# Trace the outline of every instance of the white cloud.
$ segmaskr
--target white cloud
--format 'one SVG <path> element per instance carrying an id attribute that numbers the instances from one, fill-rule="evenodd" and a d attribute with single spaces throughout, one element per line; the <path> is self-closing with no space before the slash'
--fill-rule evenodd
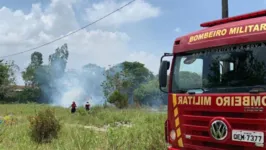
<path id="1" fill-rule="evenodd" d="M 46 9 L 42 10 L 40 4 L 33 4 L 31 11 L 27 14 L 20 10 L 14 10 L 4 7 L 0 8 L 0 56 L 2 56 L 25 50 L 48 42 L 68 32 L 76 29 L 80 26 L 76 19 L 76 15 L 72 7 L 76 3 L 81 0 L 52 0 Z M 84 30 L 62 40 L 36 50 L 42 52 L 46 64 L 49 56 L 48 55 L 54 52 L 55 49 L 65 43 L 68 43 L 70 54 L 68 64 L 68 68 L 75 68 L 80 67 L 88 63 L 95 63 L 104 67 L 118 63 L 125 60 L 132 61 L 139 61 L 143 63 L 156 74 L 157 74 L 159 57 L 142 51 L 131 52 L 130 50 L 129 41 L 132 40 L 127 33 L 119 32 L 113 32 L 105 31 L 99 28 L 100 29 L 90 31 Z M 110 23 L 116 25 L 130 22 L 134 22 L 157 16 L 159 13 L 159 8 L 154 8 L 148 3 L 142 0 L 138 0 L 126 9 L 123 13 L 121 12 L 105 21 L 110 21 Z M 106 12 L 124 4 L 122 3 L 115 3 L 111 1 L 103 1 L 105 2 L 96 4 L 90 9 L 93 13 L 89 15 L 91 20 L 99 16 L 98 11 Z M 22 70 L 28 65 L 32 51 L 27 53 L 10 57 L 8 59 L 15 60 L 15 63 L 19 65 Z M 19 84 L 24 83 L 19 76 L 18 81 Z M 119 16 L 122 17 L 117 20 L 114 19 Z M 108 4 L 112 4 L 109 6 L 105 6 Z"/>
<path id="2" fill-rule="evenodd" d="M 127 6 L 123 9 L 117 12 L 116 13 L 100 22 L 96 25 L 103 26 L 112 26 L 117 27 L 123 24 L 136 22 L 150 18 L 156 17 L 161 13 L 160 8 L 152 6 L 152 5 L 148 3 L 143 0 L 137 0 L 131 4 Z M 94 4 L 86 10 L 87 14 L 85 20 L 87 20 L 91 22 L 101 17 L 124 5 L 129 2 L 120 2 L 120 3 L 113 0 L 103 0 L 105 1 Z"/>

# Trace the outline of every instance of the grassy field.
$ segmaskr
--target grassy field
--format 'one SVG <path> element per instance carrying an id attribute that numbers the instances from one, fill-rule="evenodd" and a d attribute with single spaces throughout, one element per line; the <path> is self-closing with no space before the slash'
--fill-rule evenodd
<path id="1" fill-rule="evenodd" d="M 62 125 L 58 139 L 54 139 L 51 143 L 41 144 L 37 144 L 30 139 L 29 132 L 29 122 L 27 119 L 28 116 L 35 115 L 40 110 L 50 107 L 52 107 L 47 105 L 33 104 L 6 104 L 4 105 L 0 105 L 0 116 L 4 116 L 11 113 L 18 119 L 17 125 L 8 126 L 1 124 L 0 127 L 0 150 L 27 150 L 31 149 L 38 150 L 159 150 L 166 149 L 166 145 L 164 139 L 164 122 L 166 118 L 166 113 L 161 113 L 149 111 L 145 109 L 133 109 L 133 108 L 121 110 L 114 108 L 106 108 L 96 107 L 91 110 L 88 115 L 83 109 L 78 109 L 77 113 L 71 115 L 69 109 L 66 109 L 58 107 L 54 107 L 56 114 L 56 116 L 60 121 Z"/>

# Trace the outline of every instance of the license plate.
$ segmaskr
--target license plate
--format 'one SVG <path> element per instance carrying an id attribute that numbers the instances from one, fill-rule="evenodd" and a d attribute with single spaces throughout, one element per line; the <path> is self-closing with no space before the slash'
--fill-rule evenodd
<path id="1" fill-rule="evenodd" d="M 260 144 L 264 143 L 264 132 L 250 131 L 236 130 L 232 130 L 232 140 L 234 141 L 247 142 L 256 143 L 260 143 Z"/>

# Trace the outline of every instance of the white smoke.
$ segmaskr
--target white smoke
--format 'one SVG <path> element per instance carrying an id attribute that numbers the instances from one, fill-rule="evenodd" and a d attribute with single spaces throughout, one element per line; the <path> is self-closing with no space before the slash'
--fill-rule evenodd
<path id="1" fill-rule="evenodd" d="M 61 76 L 55 80 L 50 78 L 46 81 L 48 82 L 52 81 L 50 85 L 46 84 L 48 86 L 41 86 L 42 90 L 46 97 L 50 99 L 49 104 L 56 106 L 66 107 L 70 107 L 70 106 L 74 100 L 78 107 L 84 107 L 88 100 L 92 107 L 98 105 L 103 105 L 106 100 L 104 96 L 103 89 L 101 85 L 106 80 L 105 73 L 106 69 L 94 64 L 89 64 L 82 67 L 84 68 L 78 70 L 76 69 L 69 70 L 64 72 L 62 76 Z M 161 95 L 159 89 L 155 91 L 151 91 L 151 95 L 147 95 L 143 104 L 149 106 L 149 107 L 158 109 L 163 103 L 163 99 L 167 98 L 167 95 Z M 112 67 L 113 73 L 118 72 L 122 70 L 122 65 L 121 63 Z M 60 74 L 60 69 L 54 69 L 52 74 Z M 129 100 L 133 98 L 133 95 L 129 96 Z"/>
<path id="2" fill-rule="evenodd" d="M 41 88 L 44 94 L 45 94 L 45 98 L 49 98 L 50 99 L 48 103 L 55 106 L 70 107 L 70 106 L 74 100 L 79 108 L 79 105 L 83 107 L 88 100 L 92 107 L 98 105 L 102 105 L 105 101 L 102 87 L 100 86 L 105 79 L 104 73 L 105 69 L 98 66 L 94 64 L 87 64 L 82 69 L 78 70 L 69 70 L 63 73 L 63 75 L 55 79 L 50 76 L 46 82 L 51 82 L 50 85 L 45 83 Z M 54 69 L 52 74 L 56 75 L 60 73 L 60 69 Z M 43 78 L 43 76 L 39 76 L 39 78 Z"/>

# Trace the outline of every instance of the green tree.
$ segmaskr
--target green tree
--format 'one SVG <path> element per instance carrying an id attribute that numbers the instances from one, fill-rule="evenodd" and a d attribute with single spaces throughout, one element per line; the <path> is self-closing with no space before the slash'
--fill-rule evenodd
<path id="1" fill-rule="evenodd" d="M 158 77 L 155 77 L 155 78 L 151 80 L 146 83 L 141 84 L 138 88 L 134 90 L 134 101 L 139 104 L 152 105 L 156 105 L 167 104 L 167 94 L 161 92 L 159 88 L 159 84 Z"/>
<path id="2" fill-rule="evenodd" d="M 22 72 L 22 76 L 26 86 L 30 86 L 32 87 L 37 85 L 36 76 L 36 69 L 37 69 L 41 66 L 43 62 L 42 53 L 39 52 L 35 52 L 31 54 L 31 61 L 29 65 L 28 66 L 25 71 Z"/>
<path id="3" fill-rule="evenodd" d="M 32 52 L 31 59 L 31 65 L 35 67 L 36 68 L 42 65 L 43 63 L 42 53 L 38 52 L 34 52 L 33 54 Z"/>
<path id="4" fill-rule="evenodd" d="M 106 70 L 104 74 L 106 78 L 106 80 L 102 82 L 102 86 L 104 95 L 106 99 L 108 102 L 113 104 L 119 108 L 126 107 L 128 104 L 128 97 L 126 93 L 126 89 L 128 88 L 129 84 L 127 78 L 126 78 L 122 68 L 122 64 L 118 64 L 120 65 L 113 66 Z"/>
<path id="5" fill-rule="evenodd" d="M 112 67 L 105 72 L 105 74 L 106 80 L 102 83 L 103 91 L 104 95 L 108 101 L 110 95 L 112 95 L 114 91 L 118 91 L 119 93 L 127 95 L 128 100 L 132 105 L 133 99 L 133 93 L 134 89 L 138 88 L 142 83 L 145 83 L 154 78 L 153 74 L 144 66 L 144 64 L 137 62 L 128 62 L 126 61 L 118 65 Z M 111 103 L 115 103 L 114 99 Z"/>
<path id="6" fill-rule="evenodd" d="M 13 88 L 15 85 L 15 72 L 19 70 L 19 67 L 13 63 L 15 62 L 13 61 L 9 61 L 3 62 L 3 60 L 1 60 L 0 63 L 0 101 L 3 101 L 9 98 L 10 97 L 14 96 L 14 88 Z"/>
<path id="7" fill-rule="evenodd" d="M 55 79 L 62 77 L 64 75 L 67 62 L 69 55 L 67 43 L 60 47 L 62 48 L 57 48 L 53 54 L 49 55 L 49 64 L 51 71 L 52 78 Z"/>
<path id="8" fill-rule="evenodd" d="M 41 85 L 48 85 L 50 84 L 49 80 L 50 82 L 50 75 L 51 77 L 50 73 L 50 69 L 49 65 L 43 65 L 41 66 L 35 70 L 35 76 L 36 80 L 39 84 L 39 85 L 43 86 Z"/>
<path id="9" fill-rule="evenodd" d="M 40 88 L 37 88 L 27 87 L 22 91 L 17 93 L 16 96 L 16 100 L 20 103 L 35 102 L 37 102 L 39 97 L 41 93 Z"/>
<path id="10" fill-rule="evenodd" d="M 35 77 L 41 90 L 40 96 L 39 99 L 40 102 L 47 103 L 50 101 L 51 101 L 51 97 L 53 92 L 52 86 L 51 75 L 50 66 L 48 65 L 44 65 L 40 66 L 37 70 L 36 68 L 36 77 Z"/>
<path id="11" fill-rule="evenodd" d="M 128 62 L 126 61 L 121 64 L 123 64 L 123 68 L 122 73 L 124 75 L 125 79 L 124 85 L 125 87 L 124 91 L 128 94 L 129 99 L 129 103 L 132 104 L 134 99 L 133 100 L 134 90 L 137 88 L 143 83 L 145 83 L 154 78 L 154 76 L 145 66 L 145 65 L 139 62 Z"/>
<path id="12" fill-rule="evenodd" d="M 104 95 L 106 98 L 107 100 L 109 96 L 116 90 L 120 92 L 124 89 L 123 88 L 127 86 L 127 84 L 124 75 L 121 71 L 117 71 L 116 72 L 115 67 L 110 67 L 110 69 L 106 70 L 104 74 L 106 78 L 105 82 L 104 80 L 103 82 L 101 86 L 102 86 Z"/>
<path id="13" fill-rule="evenodd" d="M 128 98 L 126 94 L 123 94 L 117 90 L 115 90 L 108 98 L 108 102 L 114 104 L 116 107 L 122 109 L 120 108 L 124 108 L 128 106 Z"/>
<path id="14" fill-rule="evenodd" d="M 58 89 L 58 87 L 63 87 L 59 85 L 62 84 L 59 80 L 61 78 L 65 75 L 65 71 L 69 55 L 68 48 L 67 44 L 65 44 L 60 47 L 57 48 L 53 54 L 49 55 L 49 63 L 47 66 L 43 66 L 39 71 L 39 80 L 42 80 L 42 86 L 41 86 L 44 97 L 41 99 L 47 99 L 45 100 L 49 102 L 53 99 L 50 98 L 57 97 L 61 97 L 61 89 Z"/>
<path id="15" fill-rule="evenodd" d="M 26 86 L 32 86 L 34 81 L 33 82 L 34 78 L 34 68 L 30 66 L 29 66 L 25 69 L 26 70 L 22 72 L 22 77 L 24 81 Z"/>
<path id="16" fill-rule="evenodd" d="M 149 81 L 148 82 L 148 83 L 141 84 L 140 87 L 134 90 L 134 100 L 138 102 L 139 103 L 147 103 L 144 101 L 150 98 L 158 98 L 160 95 L 159 84 L 158 79 L 154 79 Z"/>
<path id="17" fill-rule="evenodd" d="M 128 82 L 129 83 L 130 91 L 135 88 L 139 86 L 141 83 L 149 81 L 149 80 L 154 78 L 154 76 L 144 65 L 144 64 L 137 62 L 128 62 L 126 61 L 122 63 L 123 65 L 123 71 L 122 71 Z"/>

